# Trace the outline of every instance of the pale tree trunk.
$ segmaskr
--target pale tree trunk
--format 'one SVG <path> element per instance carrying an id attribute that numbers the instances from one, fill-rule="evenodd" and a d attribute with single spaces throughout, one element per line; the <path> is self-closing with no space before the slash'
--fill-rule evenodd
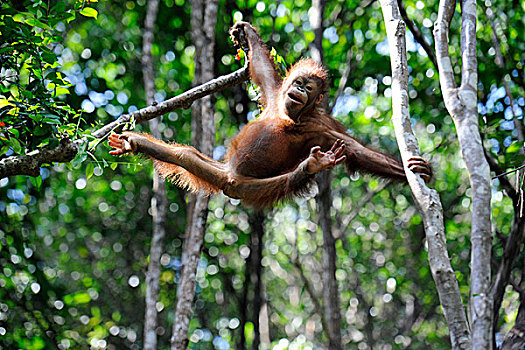
<path id="1" fill-rule="evenodd" d="M 171 344 L 171 350 L 177 350 L 186 349 L 188 342 L 188 332 L 189 322 L 191 318 L 194 295 L 196 273 L 203 243 L 203 238 L 205 230 L 208 210 L 208 197 L 196 196 L 194 200 L 189 201 L 194 204 L 188 207 L 188 222 L 186 229 L 181 261 L 182 265 L 177 293 L 177 299 Z M 215 27 L 217 18 L 218 0 L 211 0 L 204 3 L 200 0 L 192 1 L 192 31 L 201 35 L 195 43 L 200 49 L 195 57 L 199 62 L 200 72 L 195 71 L 195 77 L 199 76 L 198 81 L 206 81 L 213 78 L 215 33 Z M 197 143 L 203 153 L 211 156 L 213 152 L 213 144 L 215 132 L 214 117 L 214 110 L 210 96 L 205 96 L 197 107 L 200 111 L 199 115 L 192 115 L 201 119 L 201 123 L 192 123 L 194 136 L 196 132 L 201 132 L 201 140 Z"/>
<path id="2" fill-rule="evenodd" d="M 472 189 L 471 258 L 470 310 L 470 317 L 472 332 L 472 343 L 474 349 L 492 349 L 492 325 L 493 301 L 490 294 L 491 254 L 492 235 L 491 230 L 491 185 L 489 166 L 485 158 L 479 130 L 477 107 L 477 89 L 476 24 L 477 12 L 475 0 L 462 0 L 461 5 L 462 12 L 461 16 L 462 20 L 461 37 L 462 67 L 461 84 L 458 89 L 455 81 L 454 72 L 448 50 L 449 41 L 448 37 L 451 20 L 454 14 L 456 2 L 451 0 L 440 0 L 438 16 L 434 28 L 434 33 L 441 88 L 445 104 L 456 126 L 460 148 L 470 176 L 470 185 Z"/>
<path id="3" fill-rule="evenodd" d="M 453 349 L 471 349 L 471 343 L 470 334 L 457 280 L 449 259 L 444 231 L 443 212 L 438 192 L 428 188 L 420 177 L 407 169 L 407 161 L 411 158 L 420 156 L 418 144 L 411 127 L 409 112 L 408 89 L 408 67 L 406 54 L 405 25 L 401 18 L 396 0 L 381 0 L 382 7 L 389 44 L 392 70 L 392 89 L 393 121 L 397 139 L 408 180 L 411 189 L 417 206 L 422 215 L 426 233 L 430 266 L 449 329 Z"/>
<path id="4" fill-rule="evenodd" d="M 312 0 L 312 6 L 309 11 L 309 18 L 310 24 L 315 36 L 313 41 L 310 46 L 310 50 L 312 58 L 316 61 L 320 62 L 324 62 L 324 54 L 322 44 L 324 28 L 323 24 L 324 14 L 325 9 L 327 0 Z"/>
<path id="5" fill-rule="evenodd" d="M 318 312 L 323 312 L 326 321 L 324 325 L 328 328 L 325 330 L 329 343 L 329 348 L 335 350 L 342 349 L 341 324 L 341 317 L 339 307 L 338 285 L 335 277 L 336 265 L 336 257 L 335 240 L 332 234 L 332 222 L 330 214 L 332 196 L 330 191 L 331 175 L 331 171 L 323 171 L 317 177 L 317 181 L 319 192 L 316 198 L 319 225 L 323 234 L 323 252 L 322 256 L 323 274 L 323 310 Z M 324 29 L 323 22 L 326 0 L 313 0 L 311 8 L 309 12 L 309 19 L 315 35 L 314 41 L 310 45 L 311 54 L 313 59 L 322 63 L 324 62 L 324 55 L 322 43 Z"/>
<path id="6" fill-rule="evenodd" d="M 167 200 L 165 183 L 155 170 L 154 172 L 153 185 L 153 193 L 151 201 L 153 228 L 150 251 L 150 258 L 146 275 L 146 286 L 144 336 L 144 350 L 155 350 L 157 347 L 157 336 L 156 332 L 157 324 L 157 311 L 156 307 L 159 291 L 159 278 L 161 269 L 160 262 L 160 258 L 162 251 L 162 244 L 165 234 L 165 227 Z M 158 10 L 159 0 L 149 0 L 144 27 L 142 61 L 144 84 L 147 105 L 153 104 L 154 100 L 155 86 L 154 81 L 155 81 L 152 58 L 151 49 L 153 43 L 155 22 Z M 161 137 L 158 126 L 160 121 L 156 118 L 149 121 L 150 131 L 153 136 L 160 139 Z"/>

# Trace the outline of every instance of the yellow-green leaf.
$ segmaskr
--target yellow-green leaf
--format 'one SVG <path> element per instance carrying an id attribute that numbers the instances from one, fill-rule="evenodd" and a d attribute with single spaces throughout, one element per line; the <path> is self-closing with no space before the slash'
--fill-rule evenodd
<path id="1" fill-rule="evenodd" d="M 79 12 L 84 16 L 88 17 L 92 17 L 96 19 L 97 19 L 98 13 L 96 9 L 89 7 L 85 7 Z"/>
<path id="2" fill-rule="evenodd" d="M 25 22 L 24 21 L 24 15 L 20 14 L 16 14 L 12 17 L 13 21 L 21 23 Z"/>
<path id="3" fill-rule="evenodd" d="M 86 168 L 86 175 L 87 179 L 89 179 L 93 176 L 94 170 L 94 164 L 92 163 L 88 163 L 87 167 Z"/>
<path id="4" fill-rule="evenodd" d="M 523 142 L 515 142 L 509 146 L 506 151 L 508 155 L 509 154 L 518 152 L 524 145 Z"/>
<path id="5" fill-rule="evenodd" d="M 56 96 L 68 94 L 70 93 L 68 89 L 69 88 L 63 87 L 59 87 L 57 88 L 56 88 L 55 92 Z"/>
<path id="6" fill-rule="evenodd" d="M 0 108 L 2 108 L 8 105 L 9 105 L 9 101 L 5 98 L 0 98 Z"/>

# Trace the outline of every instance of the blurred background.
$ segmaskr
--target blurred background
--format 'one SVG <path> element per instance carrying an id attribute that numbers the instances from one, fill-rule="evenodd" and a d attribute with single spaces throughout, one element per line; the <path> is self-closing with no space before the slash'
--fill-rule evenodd
<path id="1" fill-rule="evenodd" d="M 0 349 L 140 349 L 143 345 L 145 282 L 153 227 L 151 206 L 153 167 L 144 157 L 111 157 L 105 140 L 75 161 L 42 168 L 39 177 L 16 176 L 0 179 Z M 42 145 L 55 144 L 63 133 L 78 139 L 119 116 L 146 106 L 142 67 L 142 40 L 147 1 L 26 1 L 1 4 L 0 28 L 5 44 L 0 43 L 0 158 L 24 153 Z M 223 195 L 211 196 L 202 252 L 197 268 L 194 310 L 189 326 L 190 349 L 319 349 L 328 347 L 323 300 L 323 235 L 319 225 L 320 215 L 316 186 L 309 196 L 282 203 L 261 213 Z M 347 174 L 342 166 L 332 171 L 330 217 L 336 255 L 335 281 L 337 285 L 342 345 L 349 349 L 450 349 L 448 332 L 429 267 L 423 226 L 407 186 L 360 174 Z M 379 1 L 330 0 L 325 3 L 322 25 L 324 62 L 331 76 L 333 116 L 348 127 L 348 132 L 372 148 L 399 156 L 391 121 L 391 76 L 388 46 Z M 487 0 L 478 4 L 478 110 L 485 149 L 503 171 L 522 165 L 524 86 L 524 3 L 507 0 Z M 443 205 L 449 253 L 466 304 L 469 292 L 470 232 L 470 192 L 468 178 L 459 150 L 454 126 L 442 100 L 436 66 L 411 30 L 407 30 L 411 121 L 424 156 L 432 164 L 435 179 L 430 185 L 439 191 Z M 243 66 L 227 34 L 234 21 L 245 20 L 257 27 L 264 41 L 289 65 L 313 52 L 312 4 L 307 1 L 221 1 L 217 11 L 213 76 L 225 75 Z M 194 87 L 196 51 L 190 20 L 192 7 L 187 0 L 160 0 L 152 49 L 155 89 L 154 100 L 160 102 Z M 169 348 L 187 217 L 187 193 L 168 183 L 166 230 L 161 256 L 160 291 L 156 305 L 158 349 Z M 259 113 L 252 89 L 246 83 L 213 95 L 215 134 L 214 158 L 221 159 L 232 136 Z M 514 215 L 514 204 L 501 187 L 500 179 L 494 179 L 492 192 L 494 244 L 493 263 L 498 264 Z M 433 49 L 432 27 L 437 15 L 438 1 L 403 1 L 402 5 L 422 39 Z M 163 116 L 158 127 L 163 140 L 191 144 L 191 109 L 180 109 Z M 504 333 L 515 323 L 520 295 L 508 286 L 495 331 Z M 459 17 L 454 17 L 450 32 L 452 64 L 461 65 Z M 523 255 L 519 255 L 513 275 L 518 284 L 522 280 Z M 135 127 L 135 131 L 149 131 L 147 122 Z M 514 172 L 507 181 L 517 182 Z M 16 42 L 17 52 L 8 50 Z"/>

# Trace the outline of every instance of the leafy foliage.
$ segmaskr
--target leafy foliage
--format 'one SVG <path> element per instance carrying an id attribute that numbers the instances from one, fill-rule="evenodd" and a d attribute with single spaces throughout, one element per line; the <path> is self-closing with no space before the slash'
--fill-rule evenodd
<path id="1" fill-rule="evenodd" d="M 3 8 L 0 18 L 3 42 L 0 52 L 1 71 L 0 76 L 0 115 L 2 119 L 2 135 L 0 135 L 0 154 L 23 154 L 32 149 L 46 145 L 57 146 L 60 134 L 66 134 L 72 137 L 76 135 L 80 113 L 63 100 L 65 95 L 69 94 L 70 83 L 64 77 L 57 53 L 63 38 L 59 33 L 65 30 L 65 24 L 75 19 L 76 15 L 75 9 L 66 10 L 66 2 L 57 2 L 54 6 L 48 2 L 38 1 L 29 3 L 21 12 L 9 7 Z M 80 8 L 81 3 L 76 3 L 75 7 Z"/>

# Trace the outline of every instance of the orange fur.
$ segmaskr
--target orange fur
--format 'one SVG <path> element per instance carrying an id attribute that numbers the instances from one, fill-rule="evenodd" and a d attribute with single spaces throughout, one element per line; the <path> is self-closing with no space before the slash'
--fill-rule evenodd
<path id="1" fill-rule="evenodd" d="M 211 195 L 220 192 L 220 189 L 212 184 L 199 178 L 183 168 L 174 164 L 164 162 L 151 158 L 157 171 L 161 177 L 171 182 L 177 186 L 195 193 L 199 192 L 205 195 Z"/>
<path id="2" fill-rule="evenodd" d="M 155 158 L 154 156 L 148 156 L 153 162 L 155 168 L 161 177 L 171 182 L 179 187 L 195 193 L 199 192 L 205 195 L 208 195 L 220 192 L 219 188 L 211 183 L 200 178 L 182 167 L 175 164 L 164 162 Z M 171 143 L 170 146 L 180 148 L 184 148 L 199 153 L 196 149 L 190 146 L 175 143 Z M 141 133 L 141 135 L 146 137 L 155 144 L 161 145 L 164 143 L 145 133 Z M 201 155 L 206 158 L 208 162 L 216 162 L 208 157 Z"/>

